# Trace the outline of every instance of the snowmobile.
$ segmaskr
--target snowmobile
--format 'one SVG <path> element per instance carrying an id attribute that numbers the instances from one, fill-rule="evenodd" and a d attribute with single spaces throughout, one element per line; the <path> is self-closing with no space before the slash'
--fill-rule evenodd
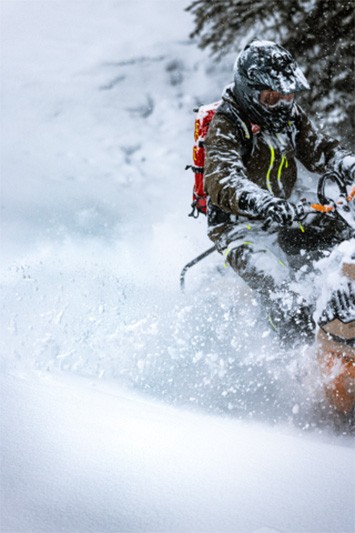
<path id="1" fill-rule="evenodd" d="M 337 258 L 337 279 L 341 279 L 341 287 L 337 290 L 332 289 L 332 298 L 328 298 L 323 294 L 319 297 L 317 325 L 314 332 L 314 343 L 312 347 L 321 377 L 321 384 L 328 402 L 335 411 L 341 414 L 347 415 L 355 412 L 355 247 L 341 259 Z M 327 224 L 334 220 L 343 224 L 349 229 L 350 238 L 348 243 L 352 243 L 355 236 L 355 186 L 349 194 L 339 175 L 335 172 L 328 172 L 319 179 L 317 192 L 318 202 L 313 203 L 303 198 L 297 206 L 297 223 L 301 227 L 307 217 L 314 216 L 327 218 Z M 213 246 L 184 266 L 180 275 L 180 287 L 184 292 L 185 284 L 185 278 L 187 271 L 217 249 Z"/>
<path id="2" fill-rule="evenodd" d="M 321 373 L 324 390 L 330 404 L 337 412 L 345 414 L 355 413 L 355 248 L 353 248 L 347 258 L 339 264 L 340 275 L 346 283 L 347 290 L 335 290 L 331 299 L 319 318 L 315 344 L 317 359 Z M 353 231 L 353 237 L 355 234 L 355 211 L 354 207 L 355 191 L 355 186 L 347 197 L 347 190 L 336 173 L 330 173 L 322 177 L 319 183 L 318 194 L 320 203 L 319 208 L 329 216 L 334 217 L 340 217 Z M 330 200 L 324 193 L 324 186 L 327 180 L 336 181 L 340 195 L 335 202 Z"/>

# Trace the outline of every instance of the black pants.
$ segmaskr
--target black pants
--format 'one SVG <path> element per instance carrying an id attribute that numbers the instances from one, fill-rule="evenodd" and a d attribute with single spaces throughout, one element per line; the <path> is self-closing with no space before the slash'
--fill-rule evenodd
<path id="1" fill-rule="evenodd" d="M 265 231 L 261 221 L 249 221 L 240 217 L 236 223 L 229 226 L 216 242 L 217 247 L 224 255 L 226 261 L 247 284 L 260 295 L 270 323 L 283 339 L 293 344 L 297 341 L 313 341 L 316 324 L 313 319 L 313 314 L 317 297 L 317 291 L 312 289 L 312 277 L 316 276 L 317 262 L 328 255 L 337 245 L 353 236 L 353 232 L 341 221 L 330 220 L 323 217 L 316 217 L 308 224 L 304 226 Z"/>

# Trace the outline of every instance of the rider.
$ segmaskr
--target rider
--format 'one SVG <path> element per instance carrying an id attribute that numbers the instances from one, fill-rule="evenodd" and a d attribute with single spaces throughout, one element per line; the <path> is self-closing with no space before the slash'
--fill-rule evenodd
<path id="1" fill-rule="evenodd" d="M 322 253 L 349 236 L 348 229 L 341 223 L 327 224 L 326 217 L 318 217 L 306 230 L 300 225 L 296 230 L 290 227 L 299 214 L 296 204 L 289 200 L 292 193 L 296 194 L 297 174 L 296 159 L 312 173 L 324 174 L 328 169 L 338 172 L 345 184 L 349 185 L 355 182 L 355 156 L 341 147 L 339 142 L 319 132 L 296 101 L 296 94 L 310 88 L 301 70 L 289 52 L 279 45 L 270 41 L 254 40 L 246 46 L 236 59 L 234 70 L 234 82 L 224 90 L 221 103 L 210 125 L 205 143 L 206 153 L 204 183 L 208 199 L 208 234 L 226 260 L 251 288 L 257 290 L 267 306 L 270 321 L 274 328 L 292 338 L 292 333 L 299 337 L 299 330 L 311 338 L 314 331 L 312 294 L 300 293 L 299 279 L 311 265 L 311 260 L 320 258 Z"/>

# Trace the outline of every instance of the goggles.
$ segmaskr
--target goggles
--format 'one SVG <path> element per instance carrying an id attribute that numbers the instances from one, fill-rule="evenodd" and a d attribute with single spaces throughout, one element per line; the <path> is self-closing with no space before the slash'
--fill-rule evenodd
<path id="1" fill-rule="evenodd" d="M 261 91 L 259 99 L 260 103 L 266 107 L 270 108 L 275 107 L 282 102 L 289 104 L 293 102 L 294 98 L 294 93 L 288 94 L 283 94 L 276 91 L 266 89 Z"/>

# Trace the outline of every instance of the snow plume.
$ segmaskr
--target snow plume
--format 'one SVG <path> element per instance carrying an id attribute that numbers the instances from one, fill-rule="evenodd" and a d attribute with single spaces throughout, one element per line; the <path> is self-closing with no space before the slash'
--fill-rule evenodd
<path id="1" fill-rule="evenodd" d="M 186 295 L 180 294 L 177 282 L 169 286 L 160 270 L 160 281 L 153 276 L 148 284 L 147 271 L 140 280 L 134 266 L 137 260 L 131 250 L 120 248 L 120 256 L 99 248 L 94 251 L 91 244 L 90 251 L 81 247 L 81 260 L 77 259 L 77 249 L 68 245 L 57 251 L 60 267 L 50 259 L 9 269 L 3 289 L 3 305 L 6 310 L 5 333 L 1 339 L 2 367 L 9 372 L 23 373 L 37 371 L 42 373 L 63 371 L 102 380 L 112 380 L 177 405 L 188 405 L 212 412 L 228 413 L 232 416 L 267 420 L 271 423 L 292 420 L 297 425 L 305 426 L 312 405 L 300 380 L 310 364 L 305 350 L 295 352 L 282 350 L 258 301 L 245 284 L 230 271 L 224 271 L 218 254 L 204 267 L 195 267 L 196 271 L 188 274 Z M 146 251 L 146 267 L 155 260 Z M 125 256 L 127 272 L 120 262 Z"/>
<path id="2" fill-rule="evenodd" d="M 334 249 L 329 256 L 317 262 L 316 268 L 317 266 L 318 275 L 315 280 L 315 284 L 319 293 L 319 297 L 317 301 L 317 308 L 315 314 L 316 319 L 318 320 L 322 313 L 328 307 L 334 293 L 338 290 L 346 290 L 348 285 L 351 281 L 344 273 L 344 264 L 353 265 L 355 261 L 355 238 L 344 242 L 338 247 Z"/>

